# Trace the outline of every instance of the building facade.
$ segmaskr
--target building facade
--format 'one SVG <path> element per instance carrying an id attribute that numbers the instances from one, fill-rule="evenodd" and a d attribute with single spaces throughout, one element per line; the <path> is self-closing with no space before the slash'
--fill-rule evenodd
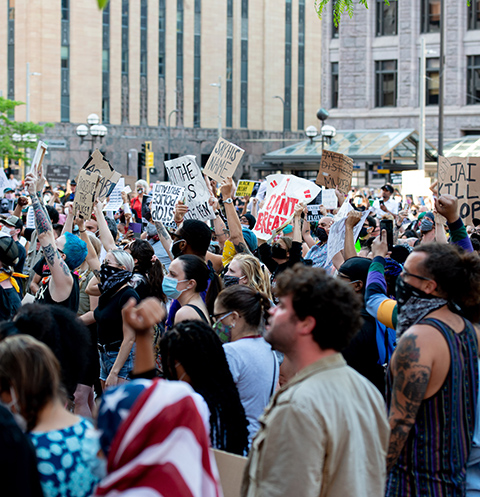
<path id="1" fill-rule="evenodd" d="M 322 22 L 322 106 L 330 111 L 329 123 L 340 129 L 419 129 L 420 54 L 421 36 L 426 40 L 426 138 L 435 145 L 438 137 L 438 104 L 440 37 L 440 0 L 391 0 L 388 7 L 383 0 L 371 0 L 368 10 L 356 3 L 353 18 L 343 17 L 338 29 L 333 25 L 331 5 Z M 469 8 L 466 1 L 446 0 L 444 143 L 467 134 L 480 134 L 480 2 L 473 0 Z"/>
<path id="2" fill-rule="evenodd" d="M 14 119 L 24 121 L 29 111 L 30 121 L 55 124 L 54 128 L 46 128 L 44 139 L 51 144 L 46 164 L 70 166 L 73 176 L 86 160 L 93 144 L 80 141 L 74 130 L 92 113 L 97 114 L 109 132 L 99 147 L 115 168 L 122 173 L 136 174 L 134 157 L 144 141 L 151 141 L 155 157 L 156 179 L 163 179 L 163 159 L 186 154 L 196 155 L 199 163 L 205 162 L 217 139 L 219 127 L 223 137 L 246 149 L 243 167 L 243 176 L 253 175 L 252 165 L 260 161 L 263 154 L 280 147 L 287 140 L 298 141 L 308 124 L 314 124 L 316 111 L 320 105 L 321 81 L 321 22 L 316 16 L 311 2 L 303 0 L 112 0 L 104 11 L 98 11 L 96 0 L 77 2 L 70 0 L 0 0 L 0 90 L 5 97 L 26 102 L 27 80 L 30 87 L 29 105 L 17 108 Z"/>

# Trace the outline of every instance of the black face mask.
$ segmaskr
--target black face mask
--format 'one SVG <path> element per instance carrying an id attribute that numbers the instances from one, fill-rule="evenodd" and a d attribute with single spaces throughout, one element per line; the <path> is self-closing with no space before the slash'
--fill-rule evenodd
<path id="1" fill-rule="evenodd" d="M 287 259 L 287 250 L 281 247 L 280 244 L 276 243 L 274 245 L 273 243 L 271 250 L 272 258 L 283 260 L 281 259 Z"/>
<path id="2" fill-rule="evenodd" d="M 227 287 L 235 285 L 238 285 L 239 283 L 240 278 L 238 277 L 233 276 L 229 275 L 225 275 L 223 279 L 225 287 L 227 288 Z"/>
<path id="3" fill-rule="evenodd" d="M 185 241 L 182 239 L 174 242 L 171 247 L 171 252 L 174 259 L 178 257 L 183 253 L 181 248 L 180 247 L 180 242 Z"/>
<path id="4" fill-rule="evenodd" d="M 398 314 L 401 309 L 408 301 L 412 297 L 423 299 L 432 299 L 433 296 L 422 291 L 405 282 L 401 276 L 398 276 L 396 283 L 396 291 L 395 291 L 397 303 L 397 308 Z"/>
<path id="5" fill-rule="evenodd" d="M 326 242 L 328 239 L 328 234 L 324 228 L 322 227 L 317 227 L 316 234 L 316 235 L 320 242 Z"/>
<path id="6" fill-rule="evenodd" d="M 368 233 L 368 229 L 366 227 L 362 227 L 360 231 L 359 236 L 360 238 L 364 238 Z"/>

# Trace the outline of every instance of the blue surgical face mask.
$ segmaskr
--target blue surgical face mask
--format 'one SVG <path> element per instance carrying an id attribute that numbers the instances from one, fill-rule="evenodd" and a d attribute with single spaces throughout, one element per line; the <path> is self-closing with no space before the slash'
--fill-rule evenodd
<path id="1" fill-rule="evenodd" d="M 165 276 L 163 280 L 162 287 L 163 291 L 167 297 L 172 299 L 176 299 L 187 289 L 179 290 L 177 288 L 178 283 L 183 282 L 189 280 L 177 280 L 171 277 Z"/>

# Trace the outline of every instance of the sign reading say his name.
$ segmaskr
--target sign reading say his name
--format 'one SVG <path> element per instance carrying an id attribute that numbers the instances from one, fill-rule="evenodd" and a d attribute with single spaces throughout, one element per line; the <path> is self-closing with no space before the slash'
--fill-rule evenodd
<path id="1" fill-rule="evenodd" d="M 447 158 L 440 156 L 438 164 L 438 189 L 439 195 L 446 194 L 454 195 L 458 199 L 458 203 L 460 208 L 460 216 L 465 225 L 472 225 L 472 218 L 480 218 L 480 157 L 451 157 Z"/>
<path id="2" fill-rule="evenodd" d="M 322 151 L 322 158 L 316 182 L 318 185 L 323 186 L 328 189 L 335 189 L 336 185 L 343 193 L 347 194 L 350 189 L 353 170 L 353 160 L 347 156 L 327 150 Z"/>
<path id="3" fill-rule="evenodd" d="M 76 181 L 77 185 L 74 200 L 74 213 L 85 220 L 90 220 L 92 209 L 96 191 L 100 176 L 98 172 L 91 172 L 81 169 Z"/>
<path id="4" fill-rule="evenodd" d="M 96 199 L 100 201 L 104 200 L 110 195 L 121 176 L 118 172 L 116 172 L 98 149 L 96 149 L 82 167 L 82 169 L 92 173 L 99 173 L 99 179 L 95 195 Z M 77 190 L 78 188 L 78 178 L 77 180 Z"/>
<path id="5" fill-rule="evenodd" d="M 188 211 L 185 215 L 185 219 L 189 219 L 206 220 L 215 219 L 215 215 L 213 209 L 209 204 L 210 194 L 201 171 L 195 160 L 195 156 L 189 155 L 166 161 L 164 163 L 171 181 L 175 185 L 180 186 L 185 188 L 185 198 Z"/>
<path id="6" fill-rule="evenodd" d="M 167 225 L 173 222 L 174 216 L 174 208 L 177 201 L 183 198 L 185 192 L 185 188 L 177 185 L 162 183 L 158 184 L 154 184 L 151 192 L 152 200 L 151 208 L 150 208 L 153 221 L 159 221 Z"/>
<path id="7" fill-rule="evenodd" d="M 286 223 L 292 218 L 295 206 L 300 202 L 307 204 L 313 201 L 320 191 L 319 187 L 310 181 L 291 175 L 282 175 L 276 174 L 267 176 L 267 192 L 264 204 L 258 215 L 256 224 L 253 231 L 258 238 L 267 240 L 271 237 L 273 232 Z"/>
<path id="8" fill-rule="evenodd" d="M 232 177 L 244 153 L 244 150 L 237 146 L 221 138 L 219 138 L 204 168 L 204 174 L 218 182 L 221 182 L 228 177 Z"/>

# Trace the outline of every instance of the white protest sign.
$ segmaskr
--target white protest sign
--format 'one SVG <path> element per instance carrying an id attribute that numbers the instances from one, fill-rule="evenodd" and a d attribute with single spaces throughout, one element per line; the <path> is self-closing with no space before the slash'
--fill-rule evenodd
<path id="1" fill-rule="evenodd" d="M 30 206 L 27 211 L 26 226 L 27 228 L 31 228 L 35 229 L 35 216 L 33 206 Z"/>
<path id="2" fill-rule="evenodd" d="M 3 190 L 8 187 L 10 187 L 10 184 L 8 178 L 7 179 L 4 169 L 2 168 L 4 167 L 0 168 L 0 196 L 3 196 Z"/>
<path id="3" fill-rule="evenodd" d="M 175 185 L 180 186 L 185 188 L 185 198 L 188 211 L 185 215 L 184 219 L 195 219 L 204 221 L 216 218 L 213 209 L 209 204 L 210 194 L 201 171 L 195 160 L 195 156 L 189 155 L 166 161 L 164 163 L 171 181 Z"/>
<path id="4" fill-rule="evenodd" d="M 220 183 L 228 177 L 232 177 L 244 153 L 244 150 L 234 144 L 229 142 L 223 138 L 219 138 L 204 168 L 204 174 Z"/>
<path id="5" fill-rule="evenodd" d="M 320 209 L 322 205 L 326 209 L 336 209 L 338 205 L 338 200 L 334 189 L 322 189 L 318 195 L 308 207 L 307 222 L 318 222 L 322 216 Z"/>
<path id="6" fill-rule="evenodd" d="M 46 151 L 48 147 L 47 144 L 41 141 L 38 141 L 37 146 L 37 148 L 33 159 L 31 164 L 31 168 L 30 171 L 33 172 L 37 175 L 39 174 Z"/>
<path id="7" fill-rule="evenodd" d="M 121 177 L 115 187 L 110 194 L 108 203 L 105 206 L 103 210 L 106 211 L 115 212 L 123 206 L 123 202 L 121 193 L 125 186 L 125 181 L 123 177 Z"/>
<path id="8" fill-rule="evenodd" d="M 320 187 L 308 180 L 291 175 L 271 175 L 266 178 L 267 183 L 268 181 L 266 199 L 264 205 L 258 215 L 256 224 L 253 231 L 258 238 L 267 240 L 271 237 L 272 233 L 291 219 L 294 213 L 295 206 L 300 202 L 307 204 L 312 201 L 317 196 L 320 191 Z"/>
<path id="9" fill-rule="evenodd" d="M 327 244 L 327 256 L 326 265 L 330 262 L 337 253 L 344 249 L 345 241 L 345 223 L 348 213 L 354 209 L 346 200 L 335 217 L 335 221 L 330 229 Z M 371 213 L 370 209 L 363 212 L 361 219 L 355 226 L 353 230 L 354 241 L 356 241 L 367 217 Z"/>
<path id="10" fill-rule="evenodd" d="M 174 216 L 174 210 L 176 202 L 184 197 L 185 192 L 185 188 L 180 186 L 163 183 L 154 184 L 151 192 L 152 200 L 151 208 L 150 208 L 153 221 L 157 221 L 161 222 L 165 225 L 168 225 L 173 222 Z"/>

